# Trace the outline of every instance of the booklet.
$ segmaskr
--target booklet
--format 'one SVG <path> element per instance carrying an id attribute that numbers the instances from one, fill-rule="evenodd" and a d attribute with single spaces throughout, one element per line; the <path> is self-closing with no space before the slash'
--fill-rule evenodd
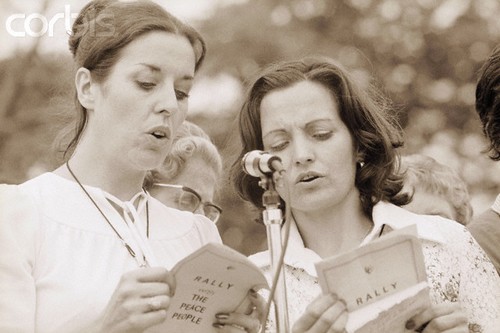
<path id="1" fill-rule="evenodd" d="M 350 252 L 326 259 L 316 264 L 319 285 L 324 293 L 333 292 L 346 301 L 349 317 L 345 329 L 350 333 L 369 333 L 388 332 L 395 333 L 412 332 L 405 329 L 405 324 L 408 319 L 431 304 L 421 244 L 417 237 L 417 230 L 415 225 L 394 231 L 368 244 Z"/>
<path id="2" fill-rule="evenodd" d="M 218 332 L 212 325 L 216 321 L 215 314 L 222 313 L 239 312 L 243 313 L 248 310 L 250 304 L 247 300 L 248 291 L 252 288 L 256 290 L 269 287 L 266 279 L 261 270 L 244 255 L 224 245 L 213 243 L 208 243 L 176 264 L 171 272 L 175 275 L 176 285 L 175 294 L 172 298 L 167 314 L 167 319 L 161 324 L 147 330 L 146 332 L 177 333 L 181 332 L 202 333 Z"/>

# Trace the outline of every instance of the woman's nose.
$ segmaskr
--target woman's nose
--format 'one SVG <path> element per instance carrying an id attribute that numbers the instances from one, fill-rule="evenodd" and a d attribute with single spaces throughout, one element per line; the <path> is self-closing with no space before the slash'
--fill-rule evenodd
<path id="1" fill-rule="evenodd" d="M 314 161 L 314 154 L 312 148 L 309 143 L 305 140 L 301 139 L 295 141 L 294 146 L 294 163 L 298 165 L 301 164 L 305 164 Z"/>
<path id="2" fill-rule="evenodd" d="M 174 88 L 165 89 L 159 93 L 158 102 L 155 108 L 156 112 L 165 114 L 166 116 L 170 116 L 174 113 L 178 111 L 178 102 Z"/>

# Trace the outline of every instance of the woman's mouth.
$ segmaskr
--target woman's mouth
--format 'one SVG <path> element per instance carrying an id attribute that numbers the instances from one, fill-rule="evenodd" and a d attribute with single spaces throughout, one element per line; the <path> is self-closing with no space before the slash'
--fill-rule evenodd
<path id="1" fill-rule="evenodd" d="M 156 127 L 151 129 L 148 133 L 154 137 L 156 139 L 160 140 L 169 139 L 171 135 L 170 129 L 168 127 L 164 126 L 158 126 Z"/>
<path id="2" fill-rule="evenodd" d="M 306 172 L 308 173 L 303 173 L 299 175 L 296 179 L 296 183 L 309 183 L 314 181 L 315 180 L 320 178 L 321 176 L 321 175 L 315 172 Z"/>
<path id="3" fill-rule="evenodd" d="M 166 133 L 162 131 L 156 131 L 152 133 L 151 133 L 154 137 L 158 139 L 162 139 L 166 138 Z"/>
<path id="4" fill-rule="evenodd" d="M 300 180 L 300 182 L 310 182 L 320 177 L 316 176 L 307 176 Z"/>

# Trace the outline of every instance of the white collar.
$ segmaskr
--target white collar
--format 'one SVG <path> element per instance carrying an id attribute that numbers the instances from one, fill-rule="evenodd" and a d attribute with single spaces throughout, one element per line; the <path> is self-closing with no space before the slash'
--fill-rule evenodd
<path id="1" fill-rule="evenodd" d="M 113 219 L 107 220 L 119 234 L 122 239 L 135 251 L 135 259 L 141 267 L 146 263 L 152 266 L 158 266 L 158 261 L 150 245 L 146 232 L 147 226 L 140 216 L 146 209 L 150 195 L 146 191 L 142 190 L 134 195 L 129 201 L 123 201 L 112 194 L 105 191 L 99 188 L 85 185 L 103 196 L 108 204 L 112 203 L 121 208 L 122 212 L 112 207 L 112 211 L 118 214 L 125 223 L 116 224 Z M 150 212 L 146 211 L 146 216 Z"/>
<path id="2" fill-rule="evenodd" d="M 135 194 L 131 199 L 127 201 L 123 201 L 119 199 L 113 195 L 101 189 L 97 188 L 101 192 L 103 196 L 112 202 L 126 211 L 131 210 L 135 210 L 139 215 L 145 207 L 148 200 L 149 194 L 143 190 Z M 137 203 L 137 209 L 135 205 L 133 205 Z"/>
<path id="3" fill-rule="evenodd" d="M 290 231 L 288 241 L 287 250 L 284 259 L 284 263 L 289 266 L 303 269 L 310 275 L 316 277 L 317 275 L 314 263 L 322 260 L 322 258 L 312 250 L 306 248 L 293 218 L 290 222 Z M 262 267 L 270 266 L 270 256 L 269 251 L 263 251 L 250 256 L 250 258 L 257 266 Z M 281 235 L 284 236 L 284 229 Z"/>
<path id="4" fill-rule="evenodd" d="M 445 239 L 442 234 L 441 230 L 438 225 L 443 217 L 426 215 L 418 215 L 396 205 L 386 202 L 379 202 L 373 207 L 372 218 L 374 225 L 373 229 L 360 245 L 364 245 L 375 238 L 380 232 L 384 224 L 390 227 L 391 229 L 396 230 L 415 224 L 417 225 L 418 237 L 421 239 L 439 243 L 445 243 Z"/>
<path id="5" fill-rule="evenodd" d="M 379 202 L 374 206 L 372 216 L 374 226 L 372 230 L 365 238 L 360 245 L 361 246 L 366 244 L 377 237 L 380 233 L 384 224 L 394 230 L 400 229 L 415 224 L 417 225 L 418 237 L 425 240 L 440 243 L 446 242 L 440 230 L 437 226 L 440 222 L 441 217 L 417 215 L 390 203 L 384 202 Z M 323 260 L 320 256 L 312 250 L 305 247 L 304 243 L 294 220 L 291 220 L 289 237 L 287 250 L 284 260 L 285 264 L 289 266 L 302 269 L 312 276 L 317 277 L 317 275 L 314 263 Z M 270 258 L 268 250 L 251 256 L 251 258 L 256 265 L 260 267 L 270 266 Z"/>

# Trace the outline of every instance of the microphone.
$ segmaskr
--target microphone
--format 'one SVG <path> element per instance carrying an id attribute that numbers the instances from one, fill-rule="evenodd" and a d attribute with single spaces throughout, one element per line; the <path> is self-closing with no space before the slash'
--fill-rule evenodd
<path id="1" fill-rule="evenodd" d="M 283 166 L 279 157 L 263 151 L 258 150 L 254 150 L 245 154 L 241 162 L 244 172 L 252 176 L 256 177 L 260 177 L 272 174 L 272 173 L 277 172 L 281 173 L 281 172 L 285 171 Z"/>
<path id="2" fill-rule="evenodd" d="M 273 272 L 273 281 L 265 312 L 265 318 L 261 320 L 264 327 L 268 316 L 271 302 L 274 298 L 277 333 L 286 333 L 290 332 L 289 326 L 285 274 L 283 262 L 288 240 L 288 231 L 286 234 L 287 239 L 283 243 L 281 238 L 282 212 L 280 208 L 280 197 L 275 188 L 285 170 L 279 157 L 264 151 L 254 150 L 245 154 L 242 159 L 241 164 L 245 173 L 251 176 L 260 177 L 259 186 L 265 190 L 262 196 L 262 203 L 265 208 L 263 212 L 263 218 L 266 228 L 266 232 L 271 263 L 271 268 Z"/>

